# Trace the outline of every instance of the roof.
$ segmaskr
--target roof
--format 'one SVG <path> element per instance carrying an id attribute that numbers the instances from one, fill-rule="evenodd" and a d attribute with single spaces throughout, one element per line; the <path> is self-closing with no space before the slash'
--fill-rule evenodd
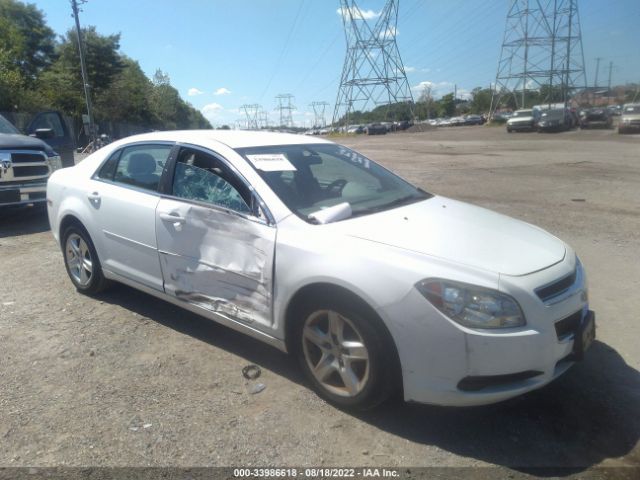
<path id="1" fill-rule="evenodd" d="M 326 140 L 302 135 L 274 132 L 235 130 L 185 130 L 183 131 L 167 131 L 155 132 L 127 137 L 123 140 L 127 142 L 138 141 L 170 141 L 200 144 L 210 142 L 218 142 L 226 145 L 231 148 L 237 148 L 280 145 L 305 144 L 332 143 Z"/>

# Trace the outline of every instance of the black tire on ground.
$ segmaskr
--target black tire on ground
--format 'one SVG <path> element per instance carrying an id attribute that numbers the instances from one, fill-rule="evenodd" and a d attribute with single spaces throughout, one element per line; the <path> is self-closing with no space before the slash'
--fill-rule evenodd
<path id="1" fill-rule="evenodd" d="M 79 224 L 73 224 L 65 229 L 61 237 L 62 240 L 61 245 L 66 270 L 68 275 L 78 292 L 88 295 L 95 295 L 107 289 L 112 283 L 104 277 L 99 259 L 93 243 L 90 236 L 84 227 Z M 92 266 L 88 281 L 84 284 L 77 279 L 71 272 L 69 258 L 70 254 L 70 246 L 68 242 L 71 236 L 82 239 L 87 248 L 90 262 Z"/>
<path id="2" fill-rule="evenodd" d="M 400 391 L 401 387 L 401 372 L 396 358 L 395 349 L 390 336 L 377 316 L 347 299 L 334 298 L 330 299 L 318 299 L 308 302 L 297 312 L 295 328 L 292 332 L 294 336 L 293 352 L 312 387 L 318 395 L 327 401 L 341 408 L 364 411 L 372 409 L 389 399 L 391 395 Z M 360 335 L 368 353 L 369 363 L 367 380 L 362 383 L 363 387 L 355 396 L 342 396 L 329 391 L 313 374 L 304 349 L 304 329 L 306 321 L 323 311 L 331 311 L 348 320 L 356 328 L 356 333 Z M 340 380 L 340 374 L 335 371 L 336 378 Z"/>

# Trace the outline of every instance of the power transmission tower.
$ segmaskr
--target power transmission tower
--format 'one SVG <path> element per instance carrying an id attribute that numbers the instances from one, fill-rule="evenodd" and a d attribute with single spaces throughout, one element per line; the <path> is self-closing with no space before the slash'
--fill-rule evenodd
<path id="1" fill-rule="evenodd" d="M 275 97 L 278 103 L 276 108 L 279 112 L 280 120 L 280 127 L 293 127 L 293 121 L 292 112 L 296 108 L 293 104 L 294 95 L 288 94 L 280 94 Z"/>
<path id="2" fill-rule="evenodd" d="M 406 102 L 411 118 L 413 117 L 413 98 L 396 40 L 398 16 L 399 0 L 387 0 L 375 24 L 370 24 L 355 0 L 341 0 L 340 3 L 347 46 L 347 50 L 333 116 L 333 124 L 341 123 L 348 125 L 350 116 L 356 111 L 367 111 L 381 105 Z"/>
<path id="3" fill-rule="evenodd" d="M 259 113 L 259 117 L 258 119 L 260 128 L 263 129 L 268 129 L 269 127 L 269 115 L 267 111 L 261 110 Z"/>
<path id="4" fill-rule="evenodd" d="M 319 102 L 315 101 L 310 104 L 312 108 L 314 113 L 314 127 L 321 128 L 326 126 L 326 119 L 325 115 L 326 107 L 330 105 L 327 101 Z"/>
<path id="5" fill-rule="evenodd" d="M 82 79 L 87 111 L 87 122 L 82 122 L 88 124 L 88 132 L 89 140 L 95 150 L 96 146 L 95 142 L 97 133 L 95 127 L 92 106 L 90 87 L 86 66 L 84 44 L 82 33 L 79 20 L 79 10 L 78 3 L 83 4 L 87 2 L 87 0 L 71 0 L 73 15 L 75 22 L 79 53 Z"/>
<path id="6" fill-rule="evenodd" d="M 245 112 L 247 129 L 252 130 L 258 130 L 259 128 L 258 118 L 258 114 L 262 107 L 258 104 L 245 104 L 240 107 Z"/>
<path id="7" fill-rule="evenodd" d="M 503 43 L 497 73 L 491 108 L 491 115 L 498 108 L 503 97 L 513 95 L 518 108 L 528 107 L 527 97 L 536 97 L 544 103 L 563 102 L 567 104 L 571 97 L 577 90 L 586 88 L 586 78 L 578 4 L 578 0 L 510 0 Z"/>

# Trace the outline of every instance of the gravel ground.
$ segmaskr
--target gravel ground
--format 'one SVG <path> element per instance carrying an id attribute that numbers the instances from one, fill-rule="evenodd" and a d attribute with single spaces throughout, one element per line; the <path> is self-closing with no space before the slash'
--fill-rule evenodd
<path id="1" fill-rule="evenodd" d="M 496 465 L 519 473 L 533 467 L 572 467 L 568 472 L 581 473 L 594 467 L 640 466 L 640 362 L 638 310 L 640 306 L 640 136 L 619 136 L 612 131 L 577 131 L 554 135 L 507 134 L 503 128 L 467 127 L 373 137 L 352 137 L 342 140 L 431 192 L 479 204 L 541 226 L 575 246 L 589 274 L 591 304 L 598 318 L 598 339 L 584 361 L 548 387 L 516 399 L 492 406 L 458 409 L 390 403 L 371 413 L 356 416 L 329 406 L 308 389 L 291 359 L 266 345 L 121 285 L 96 299 L 81 296 L 72 288 L 42 209 L 0 212 L 0 443 L 0 466 L 197 466 L 262 465 L 335 466 L 358 465 L 462 467 Z M 262 376 L 256 381 L 245 381 L 240 370 L 250 362 L 262 367 Z M 256 382 L 267 386 L 260 394 L 249 393 Z"/>

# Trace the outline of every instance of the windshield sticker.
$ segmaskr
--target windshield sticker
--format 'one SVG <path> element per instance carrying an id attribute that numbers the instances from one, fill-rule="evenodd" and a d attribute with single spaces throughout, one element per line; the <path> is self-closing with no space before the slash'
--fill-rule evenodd
<path id="1" fill-rule="evenodd" d="M 282 154 L 259 154 L 257 155 L 247 155 L 247 157 L 256 169 L 266 172 L 291 171 L 296 171 L 295 166 Z"/>
<path id="2" fill-rule="evenodd" d="M 339 153 L 342 156 L 348 159 L 353 163 L 363 166 L 366 170 L 370 168 L 370 160 L 364 156 L 360 155 L 353 151 L 344 148 L 340 148 Z"/>

